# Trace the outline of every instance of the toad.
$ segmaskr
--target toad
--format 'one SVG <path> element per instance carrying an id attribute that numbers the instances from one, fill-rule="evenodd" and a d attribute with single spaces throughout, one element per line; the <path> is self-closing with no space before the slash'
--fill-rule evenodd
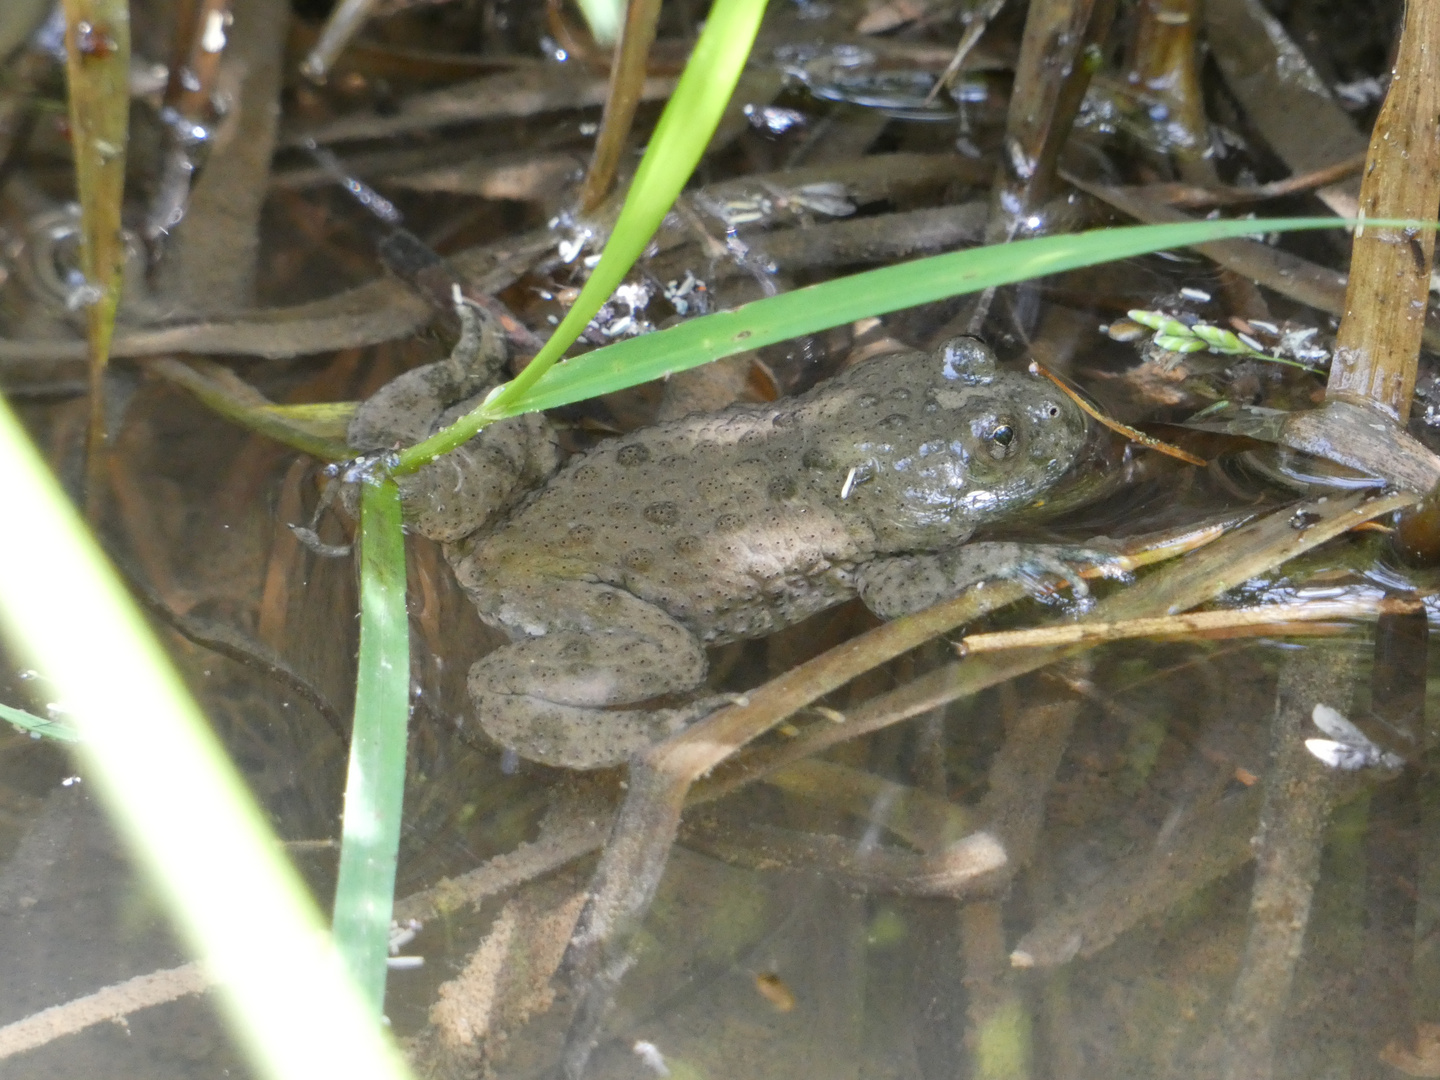
<path id="1" fill-rule="evenodd" d="M 909 352 L 870 359 L 793 398 L 690 416 L 612 439 L 554 469 L 558 451 L 543 418 L 528 415 L 494 424 L 460 449 L 401 481 L 408 522 L 420 532 L 445 542 L 449 562 L 483 620 L 512 640 L 474 663 L 467 680 L 479 727 L 496 742 L 540 763 L 582 769 L 615 765 L 726 701 L 704 693 L 708 647 L 771 633 L 856 596 L 885 619 L 920 609 L 988 578 L 1072 576 L 1063 560 L 1090 553 L 1003 542 L 967 542 L 975 530 L 1041 500 L 1076 460 L 1086 439 L 1086 418 L 1076 405 L 1040 376 L 1001 370 L 992 351 L 977 338 L 960 336 L 931 353 Z M 350 445 L 362 451 L 417 441 L 472 406 L 500 375 L 504 338 L 474 311 L 463 308 L 465 333 L 451 358 L 401 375 L 359 409 L 349 431 Z"/>

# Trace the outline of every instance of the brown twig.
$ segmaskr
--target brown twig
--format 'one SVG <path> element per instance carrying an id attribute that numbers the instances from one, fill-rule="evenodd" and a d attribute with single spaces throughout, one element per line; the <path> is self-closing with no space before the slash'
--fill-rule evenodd
<path id="1" fill-rule="evenodd" d="M 0 1028 L 0 1059 L 7 1058 L 101 1023 L 119 1021 L 143 1009 L 206 991 L 213 983 L 197 964 L 192 963 L 176 968 L 148 973 L 104 988 L 94 993 L 42 1011 Z"/>
<path id="2" fill-rule="evenodd" d="M 930 107 L 942 89 L 948 88 L 977 44 L 990 22 L 999 12 L 1006 0 L 986 0 L 983 4 L 969 11 L 964 19 L 965 28 L 954 55 L 923 100 L 922 107 Z"/>
<path id="3" fill-rule="evenodd" d="M 428 888 L 398 900 L 394 908 L 394 918 L 402 923 L 414 920 L 424 922 L 507 891 L 556 869 L 602 847 L 606 833 L 606 823 L 592 814 L 545 830 L 536 841 L 522 845 L 514 851 L 494 857 L 480 867 L 454 878 L 447 878 Z"/>
<path id="4" fill-rule="evenodd" d="M 460 123 L 470 123 L 497 118 L 534 116 L 543 112 L 599 105 L 605 101 L 609 80 L 567 68 L 523 69 L 499 75 L 485 76 L 431 92 L 416 94 L 404 100 L 395 114 L 364 113 L 340 117 L 312 130 L 292 133 L 283 142 L 286 146 L 301 146 L 308 137 L 321 145 L 359 139 L 373 139 Z M 668 98 L 677 80 L 672 77 L 651 76 L 643 84 L 641 100 L 662 100 Z"/>
<path id="5" fill-rule="evenodd" d="M 993 832 L 982 829 L 962 837 L 932 853 L 919 854 L 882 844 L 858 848 L 852 838 L 794 831 L 773 826 L 712 821 L 702 816 L 694 821 L 687 820 L 680 834 L 686 846 L 730 863 L 755 869 L 785 868 L 793 870 L 818 871 L 856 891 L 920 897 L 960 898 L 981 890 L 989 891 L 998 874 L 1006 869 L 1009 861 L 1005 847 Z"/>
<path id="6" fill-rule="evenodd" d="M 319 39 L 309 52 L 301 66 L 301 72 L 308 78 L 317 82 L 324 82 L 340 54 L 370 18 L 380 0 L 343 0 L 332 12 L 326 22 Z"/>
<path id="7" fill-rule="evenodd" d="M 1262 800 L 1262 791 L 1257 785 L 1195 815 L 1171 835 L 1166 845 L 1126 859 L 1110 867 L 1100 882 L 1060 908 L 1044 914 L 1020 940 L 1011 955 L 1011 964 L 1020 968 L 1053 967 L 1100 953 L 1129 928 L 1164 911 L 1209 883 L 1219 879 L 1254 856 L 1249 842 Z"/>
<path id="8" fill-rule="evenodd" d="M 1201 185 L 1178 183 L 1159 183 L 1117 190 L 1131 191 L 1141 197 L 1188 209 L 1205 209 L 1248 204 L 1306 192 L 1329 185 L 1359 173 L 1364 166 L 1366 155 L 1362 153 L 1312 171 L 1251 187 L 1240 187 L 1224 185 Z"/>
<path id="9" fill-rule="evenodd" d="M 1152 437 L 1132 427 L 1106 415 L 1089 402 L 1084 396 L 1072 388 L 1062 379 L 1037 361 L 1032 360 L 1029 366 L 1031 371 L 1042 375 L 1053 383 L 1089 416 L 1109 429 L 1142 446 L 1193 465 L 1202 467 L 1208 464 L 1205 460 L 1182 449 Z"/>
<path id="10" fill-rule="evenodd" d="M 1357 671 L 1353 651 L 1317 645 L 1287 657 L 1280 676 L 1271 735 L 1271 762 L 1263 783 L 1264 794 L 1255 846 L 1257 863 L 1244 956 L 1223 1023 L 1214 1038 L 1222 1075 L 1228 1080 L 1268 1080 L 1274 1068 L 1275 1041 L 1302 949 L 1328 818 L 1338 795 L 1341 774 L 1324 766 L 1306 749 L 1304 741 L 1316 703 L 1347 711 Z"/>
<path id="11" fill-rule="evenodd" d="M 1202 7 L 1211 53 L 1250 122 L 1293 174 L 1305 174 L 1363 152 L 1366 141 L 1300 47 L 1289 36 L 1283 24 L 1258 0 L 1206 0 Z M 1352 179 L 1338 179 L 1316 190 L 1317 196 L 1341 217 L 1355 217 L 1357 185 Z"/>
<path id="12" fill-rule="evenodd" d="M 152 289 L 161 307 L 197 315 L 249 309 L 254 303 L 260 253 L 259 230 L 281 107 L 286 23 L 283 0 L 252 0 L 237 7 L 226 0 L 203 0 L 189 37 L 176 42 L 184 53 L 167 89 L 163 150 L 155 191 L 147 209 L 143 232 L 149 251 Z"/>
<path id="13" fill-rule="evenodd" d="M 996 187 L 997 212 L 991 242 L 1013 235 L 1013 220 L 1036 209 L 1050 195 L 1059 154 L 1070 132 L 1098 58 L 1098 48 L 1107 36 L 1115 8 L 1115 0 L 1046 0 L 1032 4 L 1027 17 L 1008 115 L 1006 133 L 1007 152 L 1001 155 L 1003 179 Z"/>
<path id="14" fill-rule="evenodd" d="M 1089 623 L 1039 627 L 1025 630 L 993 632 L 966 636 L 954 647 L 960 657 L 988 652 L 1084 643 L 1097 643 L 1149 637 L 1183 636 L 1229 629 L 1267 627 L 1281 637 L 1287 632 L 1287 624 L 1368 619 L 1387 613 L 1404 610 L 1409 602 L 1380 598 L 1358 597 L 1347 601 L 1305 601 L 1257 607 L 1132 619 L 1108 623 Z"/>
<path id="15" fill-rule="evenodd" d="M 648 54 L 655 37 L 661 0 L 630 0 L 619 38 L 616 43 L 608 92 L 592 158 L 578 197 L 579 210 L 583 215 L 592 212 L 600 206 L 610 191 L 627 141 L 646 78 Z"/>

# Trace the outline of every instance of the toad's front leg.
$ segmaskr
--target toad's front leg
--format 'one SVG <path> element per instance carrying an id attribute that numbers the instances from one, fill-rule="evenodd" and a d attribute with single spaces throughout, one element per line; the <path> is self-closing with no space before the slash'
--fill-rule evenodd
<path id="1" fill-rule="evenodd" d="M 1053 596 L 1052 581 L 1069 582 L 1076 598 L 1085 598 L 1089 592 L 1077 568 L 1091 566 L 1108 576 L 1118 576 L 1122 570 L 1112 554 L 1080 545 L 997 542 L 974 542 L 940 552 L 903 555 L 874 560 L 859 571 L 858 590 L 867 607 L 885 619 L 898 618 L 955 597 L 980 581 L 1007 579 L 1020 581 L 1032 595 L 1045 600 Z"/>
<path id="2" fill-rule="evenodd" d="M 425 465 L 413 474 L 398 477 L 407 525 L 433 540 L 454 541 L 474 532 L 515 504 L 526 492 L 540 484 L 557 468 L 559 459 L 554 432 L 541 414 L 529 414 L 495 422 L 457 449 Z M 362 452 L 390 450 L 418 443 L 473 409 L 504 374 L 505 336 L 493 318 L 457 295 L 456 307 L 463 333 L 449 358 L 413 369 L 393 379 L 358 408 L 349 425 L 346 438 L 352 448 Z"/>
<path id="3" fill-rule="evenodd" d="M 470 670 L 468 686 L 481 728 L 496 742 L 528 759 L 559 767 L 589 769 L 617 765 L 709 712 L 725 700 L 710 696 L 678 706 L 645 707 L 645 703 L 667 696 L 690 695 L 704 683 L 708 662 L 702 645 L 691 632 L 660 609 L 614 586 L 570 581 L 542 580 L 510 583 L 501 595 L 475 597 L 483 618 L 520 638 L 480 659 Z"/>

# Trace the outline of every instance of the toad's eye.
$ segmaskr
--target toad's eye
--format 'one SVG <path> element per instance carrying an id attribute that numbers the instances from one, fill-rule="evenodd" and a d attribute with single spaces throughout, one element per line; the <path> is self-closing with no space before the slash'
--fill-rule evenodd
<path id="1" fill-rule="evenodd" d="M 1016 430 L 1012 425 L 1001 423 L 992 428 L 987 434 L 986 438 L 991 456 L 997 460 L 1002 460 L 1010 454 L 1015 446 L 1016 436 Z"/>

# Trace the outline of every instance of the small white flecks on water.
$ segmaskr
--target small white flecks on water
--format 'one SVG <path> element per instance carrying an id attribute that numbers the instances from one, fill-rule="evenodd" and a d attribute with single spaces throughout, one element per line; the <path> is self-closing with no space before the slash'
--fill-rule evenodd
<path id="1" fill-rule="evenodd" d="M 208 15 L 201 41 L 201 46 L 204 51 L 211 54 L 221 52 L 226 46 L 226 26 L 231 17 L 229 13 L 218 10 L 212 10 Z"/>
<path id="2" fill-rule="evenodd" d="M 667 1077 L 671 1075 L 668 1067 L 661 1052 L 654 1043 L 643 1040 L 638 1040 L 633 1044 L 632 1051 L 638 1058 L 658 1076 Z"/>
<path id="3" fill-rule="evenodd" d="M 408 919 L 403 924 L 395 921 L 391 922 L 388 944 L 389 950 L 392 955 L 405 945 L 411 942 L 423 927 L 423 923 L 416 919 Z"/>
<path id="4" fill-rule="evenodd" d="M 587 237 L 583 235 L 559 241 L 557 251 L 563 263 L 568 264 L 574 261 L 583 247 Z"/>

